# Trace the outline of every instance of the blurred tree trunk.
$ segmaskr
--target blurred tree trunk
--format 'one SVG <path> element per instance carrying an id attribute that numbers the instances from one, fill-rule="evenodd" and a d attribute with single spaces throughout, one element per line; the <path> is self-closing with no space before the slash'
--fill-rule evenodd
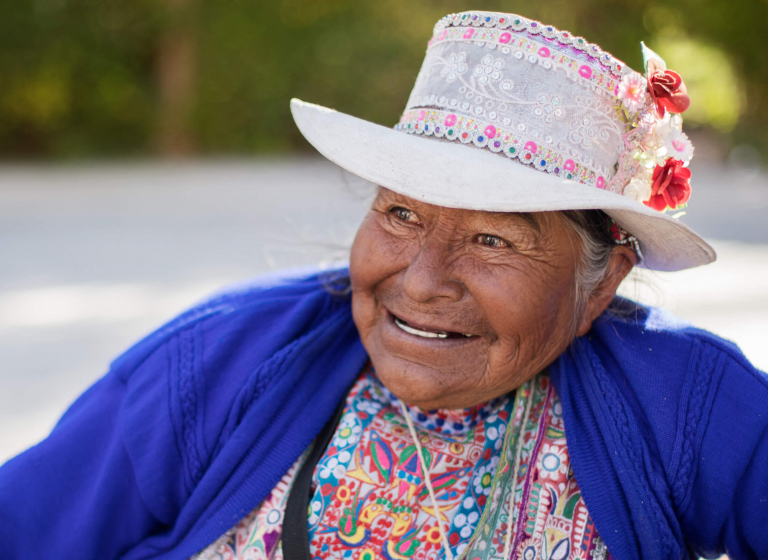
<path id="1" fill-rule="evenodd" d="M 195 17 L 197 0 L 162 0 L 166 10 L 167 24 L 160 38 L 156 64 L 156 77 L 159 97 L 156 135 L 156 150 L 163 157 L 179 157 L 189 155 L 195 151 L 195 141 L 191 123 L 191 113 L 194 97 L 196 78 L 196 34 Z"/>

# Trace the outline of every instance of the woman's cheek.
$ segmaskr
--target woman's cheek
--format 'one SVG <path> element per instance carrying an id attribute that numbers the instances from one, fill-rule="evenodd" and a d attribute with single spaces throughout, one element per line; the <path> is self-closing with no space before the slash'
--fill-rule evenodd
<path id="1" fill-rule="evenodd" d="M 559 344 L 553 339 L 558 337 L 555 317 L 560 317 L 560 300 L 562 296 L 558 286 L 553 290 L 535 268 L 522 266 L 518 268 L 506 267 L 501 275 L 493 275 L 486 279 L 473 290 L 476 299 L 481 305 L 498 338 L 490 349 L 489 360 L 497 366 L 508 368 L 514 364 L 520 367 L 525 360 L 530 360 L 550 343 Z M 492 286 L 497 289 L 488 290 Z"/>
<path id="2" fill-rule="evenodd" d="M 350 257 L 350 272 L 354 288 L 366 290 L 373 290 L 378 283 L 396 274 L 408 266 L 412 246 L 418 246 L 418 240 L 413 240 L 404 235 L 400 236 L 386 230 L 383 224 L 378 222 L 383 218 L 374 212 L 363 222 L 354 241 Z"/>
<path id="3" fill-rule="evenodd" d="M 389 276 L 385 266 L 386 260 L 377 252 L 376 248 L 381 245 L 381 235 L 376 220 L 380 217 L 371 211 L 360 227 L 353 244 L 350 256 L 350 275 L 352 286 L 352 303 L 353 319 L 364 342 L 373 329 L 379 317 L 380 311 L 376 296 L 376 287 Z"/>
<path id="4" fill-rule="evenodd" d="M 354 239 L 350 254 L 350 275 L 354 286 L 363 286 L 363 280 L 368 274 L 365 255 L 370 249 L 370 244 L 368 240 L 370 225 L 370 211 L 359 228 Z"/>

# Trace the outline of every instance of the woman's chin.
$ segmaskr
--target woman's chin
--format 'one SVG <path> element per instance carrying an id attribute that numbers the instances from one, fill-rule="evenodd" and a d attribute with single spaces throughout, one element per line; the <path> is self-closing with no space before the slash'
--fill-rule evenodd
<path id="1" fill-rule="evenodd" d="M 375 372 L 384 385 L 396 396 L 408 404 L 421 407 L 423 403 L 439 400 L 439 394 L 434 387 L 434 380 L 437 374 L 420 365 L 405 363 L 401 360 L 396 358 L 389 358 L 382 360 L 372 359 Z"/>
<path id="2" fill-rule="evenodd" d="M 394 395 L 407 404 L 418 407 L 424 410 L 465 408 L 480 403 L 482 399 L 477 402 L 473 402 L 473 392 L 467 385 L 478 385 L 469 381 L 470 377 L 464 376 L 460 379 L 456 379 L 454 375 L 429 366 L 386 354 L 376 352 L 371 357 L 375 372 L 381 381 Z"/>

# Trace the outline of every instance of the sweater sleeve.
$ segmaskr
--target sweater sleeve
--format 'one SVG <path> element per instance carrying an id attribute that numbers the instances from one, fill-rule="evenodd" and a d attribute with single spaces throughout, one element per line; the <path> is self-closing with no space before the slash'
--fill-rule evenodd
<path id="1" fill-rule="evenodd" d="M 4 559 L 63 558 L 70 560 L 107 560 L 125 557 L 145 558 L 175 548 L 197 524 L 203 524 L 212 513 L 206 509 L 237 467 L 249 443 L 237 440 L 232 448 L 242 453 L 218 457 L 245 416 L 270 386 L 293 344 L 315 328 L 329 318 L 346 323 L 347 302 L 331 296 L 317 276 L 274 284 L 254 283 L 222 294 L 186 312 L 134 346 L 114 362 L 108 374 L 86 391 L 68 410 L 47 439 L 0 467 L 0 550 Z M 246 435 L 256 441 L 260 430 L 251 426 Z M 218 468 L 210 475 L 211 461 L 219 457 Z M 227 517 L 227 529 L 238 520 Z"/>
<path id="2" fill-rule="evenodd" d="M 717 373 L 712 380 L 716 382 L 706 422 L 701 426 L 702 436 L 698 447 L 692 449 L 689 459 L 693 464 L 689 497 L 682 513 L 682 523 L 688 541 L 695 554 L 712 559 L 726 553 L 732 560 L 752 560 L 768 558 L 768 376 L 757 370 L 738 352 L 713 354 L 710 349 L 710 364 Z"/>
<path id="3" fill-rule="evenodd" d="M 93 559 L 116 558 L 148 534 L 157 530 L 162 524 L 143 499 L 122 434 L 123 410 L 130 393 L 126 384 L 116 372 L 110 372 L 82 395 L 63 416 L 48 438 L 0 467 L 0 547 L 4 559 L 42 558 Z"/>

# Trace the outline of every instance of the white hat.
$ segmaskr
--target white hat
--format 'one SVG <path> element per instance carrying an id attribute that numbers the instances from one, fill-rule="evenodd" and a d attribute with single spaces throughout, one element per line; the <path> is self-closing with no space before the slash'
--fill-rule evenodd
<path id="1" fill-rule="evenodd" d="M 502 212 L 533 212 L 558 210 L 601 209 L 640 242 L 643 267 L 658 270 L 679 270 L 713 262 L 716 253 L 700 236 L 673 217 L 657 209 L 681 208 L 690 195 L 688 164 L 693 148 L 681 129 L 681 118 L 664 110 L 676 108 L 675 100 L 686 96 L 683 83 L 651 50 L 645 49 L 648 80 L 598 47 L 566 32 L 515 15 L 483 12 L 468 12 L 447 16 L 437 23 L 424 62 L 400 123 L 392 129 L 295 99 L 290 102 L 294 118 L 302 134 L 325 157 L 362 178 L 409 197 L 445 207 Z"/>

